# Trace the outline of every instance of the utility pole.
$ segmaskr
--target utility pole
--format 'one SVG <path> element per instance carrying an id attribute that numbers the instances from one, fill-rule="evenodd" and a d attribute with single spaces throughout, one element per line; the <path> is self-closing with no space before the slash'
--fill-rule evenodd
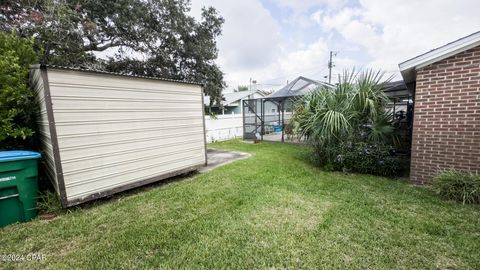
<path id="1" fill-rule="evenodd" d="M 337 54 L 337 52 L 331 51 L 330 50 L 330 55 L 328 65 L 329 70 L 328 83 L 331 84 L 331 77 L 332 69 L 334 66 L 332 59 L 334 55 L 335 57 Z"/>

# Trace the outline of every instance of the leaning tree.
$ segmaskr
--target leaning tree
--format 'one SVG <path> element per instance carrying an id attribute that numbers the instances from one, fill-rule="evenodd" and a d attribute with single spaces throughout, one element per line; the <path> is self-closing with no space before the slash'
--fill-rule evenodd
<path id="1" fill-rule="evenodd" d="M 218 54 L 216 39 L 221 33 L 224 20 L 213 7 L 203 8 L 200 20 L 196 20 L 193 16 L 189 15 L 190 7 L 190 0 L 104 0 L 100 1 L 92 0 L 3 0 L 0 5 L 0 27 L 5 33 L 15 29 L 19 36 L 34 37 L 35 47 L 40 59 L 43 63 L 73 66 L 83 66 L 115 72 L 149 76 L 158 76 L 182 80 L 193 80 L 204 84 L 206 93 L 211 96 L 212 103 L 221 101 L 221 92 L 225 85 L 222 72 L 215 62 Z"/>

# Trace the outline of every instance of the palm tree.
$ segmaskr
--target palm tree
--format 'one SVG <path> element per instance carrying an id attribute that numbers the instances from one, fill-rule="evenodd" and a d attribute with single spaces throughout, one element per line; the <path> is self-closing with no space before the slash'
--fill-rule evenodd
<path id="1" fill-rule="evenodd" d="M 318 150 L 325 151 L 328 158 L 333 158 L 328 151 L 332 146 L 356 136 L 371 141 L 387 141 L 393 133 L 393 128 L 391 124 L 391 115 L 384 109 L 388 102 L 388 98 L 383 90 L 385 85 L 391 78 L 383 80 L 385 73 L 378 71 L 368 70 L 358 73 L 354 69 L 350 72 L 346 71 L 339 78 L 339 83 L 332 88 L 322 87 L 313 91 L 296 101 L 293 119 L 296 123 L 296 132 L 305 137 Z"/>

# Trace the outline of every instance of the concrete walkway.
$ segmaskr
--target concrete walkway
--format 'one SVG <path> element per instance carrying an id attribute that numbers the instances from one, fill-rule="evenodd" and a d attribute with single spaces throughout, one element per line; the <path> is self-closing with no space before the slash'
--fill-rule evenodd
<path id="1" fill-rule="evenodd" d="M 232 162 L 250 157 L 251 155 L 247 153 L 230 151 L 208 148 L 207 151 L 207 159 L 208 163 L 206 167 L 199 169 L 199 172 L 207 172 L 215 168 L 228 164 Z"/>

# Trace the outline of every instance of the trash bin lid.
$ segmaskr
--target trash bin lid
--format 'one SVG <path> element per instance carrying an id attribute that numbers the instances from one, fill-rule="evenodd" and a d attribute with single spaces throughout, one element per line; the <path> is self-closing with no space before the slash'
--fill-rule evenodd
<path id="1" fill-rule="evenodd" d="M 39 159 L 41 156 L 41 154 L 37 152 L 27 151 L 0 151 L 0 162 L 4 162 L 11 161 L 29 159 Z"/>

